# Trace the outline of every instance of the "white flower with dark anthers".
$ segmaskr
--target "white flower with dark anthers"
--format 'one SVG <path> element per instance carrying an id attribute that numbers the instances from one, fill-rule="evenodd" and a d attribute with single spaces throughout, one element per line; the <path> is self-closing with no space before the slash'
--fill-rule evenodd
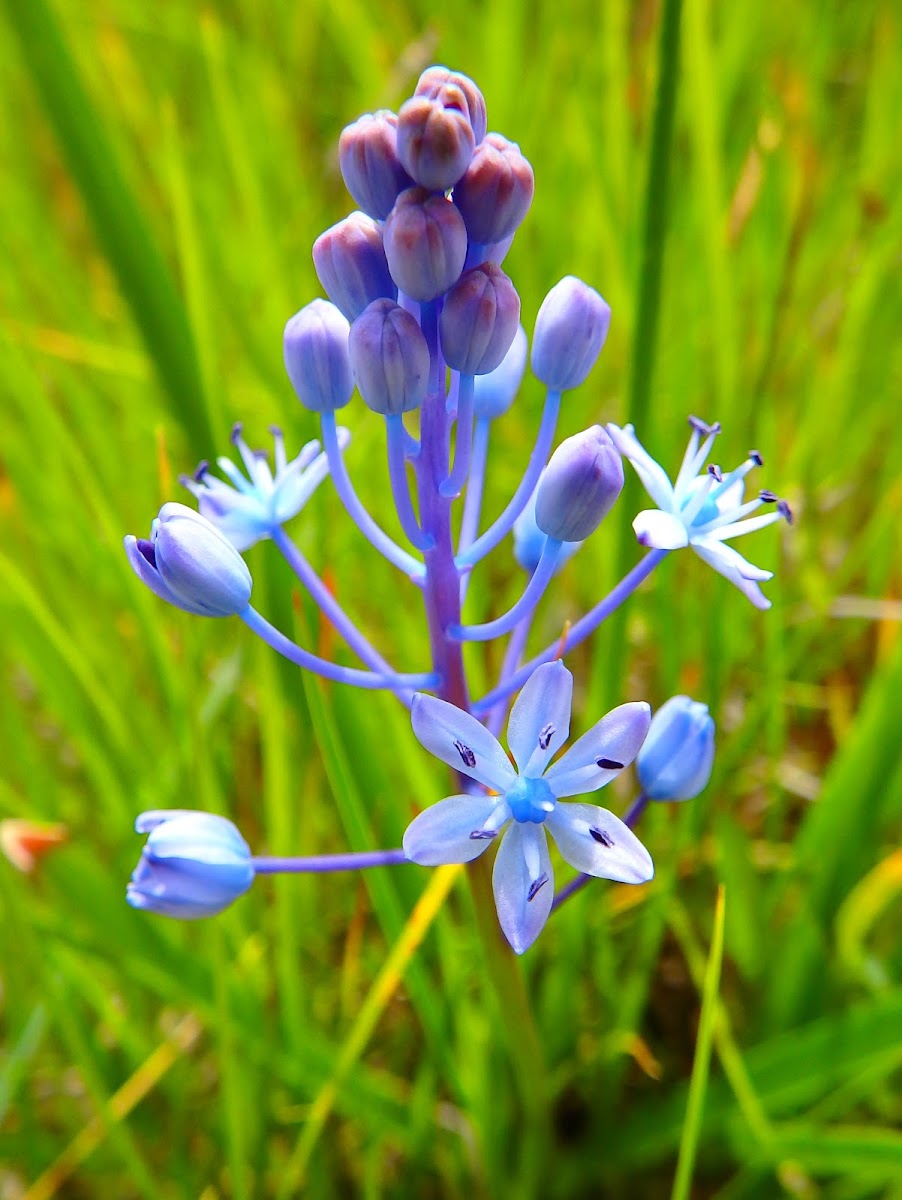
<path id="1" fill-rule="evenodd" d="M 586 803 L 558 803 L 560 798 L 587 794 L 604 786 L 635 758 L 650 726 L 650 709 L 646 703 L 625 704 L 608 713 L 555 763 L 548 766 L 569 735 L 573 677 L 560 661 L 540 665 L 520 693 L 512 709 L 508 727 L 508 740 L 518 771 L 494 736 L 473 716 L 445 701 L 419 693 L 412 702 L 412 729 L 424 747 L 454 769 L 492 790 L 489 794 L 451 796 L 426 809 L 409 826 L 402 841 L 407 858 L 422 865 L 465 863 L 477 858 L 505 830 L 494 864 L 493 887 L 500 924 L 514 951 L 522 953 L 532 945 L 548 918 L 555 893 L 545 828 L 551 833 L 563 858 L 580 872 L 627 883 L 643 883 L 652 878 L 654 869 L 649 854 L 629 828 L 608 810 Z"/>
<path id="2" fill-rule="evenodd" d="M 182 476 L 180 482 L 197 497 L 199 511 L 226 536 L 236 549 L 242 552 L 261 540 L 271 537 L 274 530 L 299 513 L 319 485 L 329 474 L 328 463 L 318 441 L 309 441 L 292 461 L 287 460 L 282 432 L 278 427 L 271 427 L 275 453 L 275 474 L 265 451 L 252 451 L 243 440 L 241 424 L 235 424 L 231 438 L 245 466 L 246 477 L 229 457 L 221 456 L 216 462 L 228 483 L 211 475 L 208 463 L 202 461 L 192 477 Z M 350 433 L 341 427 L 338 431 L 339 445 L 343 451 L 350 439 Z"/>
<path id="3" fill-rule="evenodd" d="M 721 428 L 719 423 L 709 425 L 694 416 L 688 419 L 693 430 L 675 483 L 636 439 L 633 426 L 606 425 L 609 434 L 623 456 L 631 461 L 644 487 L 658 508 L 641 511 L 632 523 L 639 543 L 654 549 L 671 550 L 689 546 L 706 562 L 737 586 L 756 607 L 767 610 L 772 604 L 762 593 L 758 583 L 771 579 L 774 573 L 756 567 L 725 543 L 731 539 L 762 528 L 782 519 L 792 523 L 792 514 L 788 504 L 769 491 L 761 491 L 755 499 L 743 503 L 744 477 L 763 461 L 757 451 L 751 451 L 747 459 L 726 475 L 713 463 L 701 474 L 711 447 Z M 776 507 L 765 515 L 750 517 L 765 503 Z"/>

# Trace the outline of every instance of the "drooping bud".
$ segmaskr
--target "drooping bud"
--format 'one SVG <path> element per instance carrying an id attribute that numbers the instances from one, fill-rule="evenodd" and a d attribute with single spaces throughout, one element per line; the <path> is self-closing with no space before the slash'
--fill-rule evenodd
<path id="1" fill-rule="evenodd" d="M 305 407 L 315 412 L 331 412 L 346 405 L 350 400 L 354 387 L 348 351 L 349 322 L 334 304 L 321 299 L 315 299 L 290 318 L 284 330 L 283 351 L 285 367 L 296 394 Z"/>
<path id="2" fill-rule="evenodd" d="M 540 530 L 536 522 L 536 500 L 538 488 L 541 484 L 541 475 L 539 484 L 526 506 L 515 522 L 513 528 L 515 559 L 524 571 L 531 575 L 536 569 L 547 542 L 547 535 Z M 564 542 L 560 551 L 554 569 L 556 575 L 565 564 L 580 547 L 583 542 Z"/>
<path id="3" fill-rule="evenodd" d="M 698 795 L 708 783 L 712 769 L 715 747 L 715 724 L 706 706 L 682 694 L 670 699 L 654 714 L 647 738 L 637 757 L 637 772 L 643 791 L 650 799 L 658 801 L 681 801 L 691 799 Z"/>
<path id="4" fill-rule="evenodd" d="M 550 290 L 542 304 L 537 316 L 532 347 L 531 364 L 533 372 L 550 390 L 561 391 L 577 387 L 584 381 L 595 362 L 606 338 L 610 323 L 611 310 L 599 293 L 575 277 L 567 276 Z"/>
<path id="5" fill-rule="evenodd" d="M 536 521 L 539 528 L 548 536 L 563 542 L 582 541 L 594 531 L 611 508 L 622 490 L 624 479 L 622 461 L 610 437 L 601 426 L 596 425 L 562 442 L 552 456 L 542 475 L 536 494 Z"/>
<path id="6" fill-rule="evenodd" d="M 511 346 L 519 325 L 520 299 L 509 277 L 495 264 L 487 263 L 465 272 L 445 297 L 440 318 L 440 338 L 444 358 L 451 369 L 470 375 L 484 375 L 499 367 Z"/>
<path id="7" fill-rule="evenodd" d="M 353 322 L 373 300 L 384 297 L 396 301 L 397 289 L 389 271 L 384 249 L 381 227 L 375 220 L 361 212 L 355 212 L 322 234 L 315 242 L 312 253 L 317 276 L 330 299 L 348 320 Z"/>
<path id="8" fill-rule="evenodd" d="M 446 107 L 452 107 L 458 103 L 456 92 L 462 93 L 466 104 L 466 111 L 474 136 L 475 144 L 479 145 L 486 135 L 487 121 L 485 100 L 478 86 L 467 76 L 441 65 L 435 65 L 426 69 L 421 75 L 416 86 L 414 95 L 440 101 Z"/>
<path id="9" fill-rule="evenodd" d="M 383 415 L 397 415 L 418 408 L 425 398 L 428 382 L 430 359 L 428 345 L 416 319 L 391 300 L 375 300 L 351 326 L 349 346 L 351 362 L 358 387 L 365 402 L 372 410 Z"/>
<path id="10" fill-rule="evenodd" d="M 511 236 L 524 219 L 534 195 L 534 176 L 530 164 L 520 152 L 519 147 L 498 134 L 492 133 L 478 147 L 464 175 L 454 187 L 453 200 L 463 215 L 470 241 L 483 244 L 498 243 Z"/>
<path id="11" fill-rule="evenodd" d="M 499 366 L 490 372 L 476 377 L 474 388 L 474 412 L 477 418 L 495 419 L 507 411 L 517 394 L 524 374 L 528 352 L 528 342 L 525 330 L 519 325 L 509 349 Z"/>
<path id="12" fill-rule="evenodd" d="M 405 170 L 418 184 L 428 189 L 444 191 L 453 186 L 466 171 L 474 152 L 475 140 L 462 91 L 454 89 L 457 93 L 452 106 L 448 107 L 439 99 L 432 100 L 424 96 L 415 97 L 405 102 L 399 110 L 397 136 L 398 156 Z"/>
<path id="13" fill-rule="evenodd" d="M 448 290 L 459 279 L 466 258 L 467 238 L 463 219 L 451 202 L 422 188 L 411 188 L 401 194 L 386 221 L 384 229 L 384 247 L 391 275 L 400 290 L 417 301 L 431 301 Z"/>
<path id="14" fill-rule="evenodd" d="M 162 599 L 188 612 L 214 617 L 225 617 L 241 613 L 248 606 L 252 588 L 251 575 L 241 556 L 228 539 L 206 517 L 180 503 L 170 502 L 163 505 L 153 525 L 150 540 L 125 537 L 125 548 L 132 568 L 143 582 Z"/>
<path id="15" fill-rule="evenodd" d="M 381 110 L 371 114 L 365 114 L 344 129 L 339 140 L 339 163 L 344 182 L 355 202 L 366 214 L 378 220 L 384 220 L 392 208 L 399 193 L 412 185 L 413 181 L 400 163 L 397 150 L 397 115 L 389 111 Z"/>

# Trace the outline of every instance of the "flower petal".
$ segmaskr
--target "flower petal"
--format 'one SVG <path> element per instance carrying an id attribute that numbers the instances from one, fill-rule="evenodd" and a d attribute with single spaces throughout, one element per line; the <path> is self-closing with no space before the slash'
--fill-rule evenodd
<path id="1" fill-rule="evenodd" d="M 758 609 L 765 610 L 771 608 L 771 601 L 763 594 L 757 583 L 772 578 L 772 573 L 756 567 L 745 559 L 736 550 L 720 541 L 706 538 L 695 538 L 691 544 L 694 551 L 706 562 L 736 586 Z"/>
<path id="2" fill-rule="evenodd" d="M 199 605 L 195 605 L 178 598 L 165 582 L 157 569 L 142 552 L 137 539 L 132 535 L 127 535 L 124 540 L 124 547 L 132 569 L 142 582 L 157 596 L 175 607 L 196 615 L 207 615 L 207 610 Z"/>
<path id="3" fill-rule="evenodd" d="M 516 953 L 522 954 L 533 944 L 546 922 L 551 909 L 554 893 L 553 870 L 548 850 L 546 834 L 542 825 L 514 822 L 506 832 L 495 860 L 493 875 L 493 891 L 500 925 L 508 941 Z"/>
<path id="4" fill-rule="evenodd" d="M 682 548 L 689 544 L 689 536 L 684 522 L 670 513 L 654 509 L 641 511 L 632 523 L 638 541 L 641 545 L 656 549 L 672 550 Z"/>
<path id="5" fill-rule="evenodd" d="M 426 866 L 469 862 L 483 853 L 497 835 L 497 828 L 488 830 L 486 837 L 474 837 L 503 802 L 496 797 L 484 796 L 456 795 L 437 802 L 418 815 L 408 827 L 403 837 L 403 848 L 407 858 L 416 863 Z"/>
<path id="6" fill-rule="evenodd" d="M 634 428 L 630 423 L 622 428 L 610 423 L 605 427 L 620 453 L 630 460 L 648 495 L 660 509 L 671 510 L 674 503 L 674 490 L 670 480 L 663 468 L 653 459 L 635 437 Z"/>
<path id="7" fill-rule="evenodd" d="M 412 701 L 411 718 L 414 734 L 429 752 L 456 770 L 499 792 L 504 792 L 517 776 L 506 754 L 496 739 L 476 718 L 444 700 L 418 692 Z"/>
<path id="8" fill-rule="evenodd" d="M 568 738 L 572 702 L 573 676 L 559 660 L 538 666 L 519 694 L 510 714 L 508 729 L 508 742 L 521 774 L 535 778 L 542 775 L 548 763 Z"/>
<path id="9" fill-rule="evenodd" d="M 606 784 L 635 758 L 647 734 L 651 718 L 651 710 L 646 702 L 623 704 L 610 712 L 577 741 L 567 752 L 544 776 L 556 798 L 584 794 L 598 789 Z"/>
<path id="10" fill-rule="evenodd" d="M 546 820 L 549 831 L 554 838 L 562 857 L 578 871 L 598 877 L 634 884 L 646 882 L 654 876 L 654 868 L 650 855 L 634 833 L 615 815 L 596 805 L 575 803 L 558 804 Z"/>

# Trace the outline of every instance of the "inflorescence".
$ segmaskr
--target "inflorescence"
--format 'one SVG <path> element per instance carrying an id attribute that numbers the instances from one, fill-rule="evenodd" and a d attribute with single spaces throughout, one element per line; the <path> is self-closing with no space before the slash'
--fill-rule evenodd
<path id="1" fill-rule="evenodd" d="M 161 598 L 188 612 L 213 617 L 237 616 L 280 655 L 326 679 L 391 692 L 411 713 L 413 735 L 452 770 L 460 792 L 425 808 L 407 829 L 402 848 L 306 858 L 255 858 L 232 822 L 204 812 L 142 813 L 136 829 L 149 835 L 126 897 L 133 906 L 187 919 L 218 914 L 248 889 L 257 874 L 470 862 L 496 844 L 493 885 L 501 928 L 518 954 L 531 946 L 553 909 L 593 876 L 639 884 L 653 877 L 652 858 L 631 829 L 649 801 L 683 801 L 700 793 L 711 775 L 715 726 L 704 704 L 674 696 L 653 717 L 646 703 L 627 703 L 609 713 L 556 759 L 569 734 L 573 676 L 559 660 L 596 630 L 671 551 L 689 546 L 760 608 L 770 607 L 758 584 L 772 577 L 743 558 L 726 541 L 792 515 L 786 503 L 766 490 L 744 501 L 745 476 L 762 461 L 757 451 L 727 474 L 707 458 L 721 427 L 690 417 L 690 443 L 674 483 L 637 440 L 632 426 L 595 425 L 553 446 L 563 393 L 584 383 L 605 342 L 612 313 L 597 291 L 570 275 L 551 288 L 536 317 L 530 350 L 516 290 L 501 265 L 533 199 L 534 172 L 516 144 L 487 130 L 485 102 L 474 82 L 437 65 L 425 71 L 400 111 L 368 114 L 344 129 L 339 142 L 340 172 L 359 209 L 322 234 L 312 247 L 316 273 L 329 299 L 315 299 L 287 321 L 282 347 L 287 375 L 303 407 L 318 416 L 320 435 L 289 460 L 282 431 L 273 428 L 274 457 L 249 448 L 238 425 L 231 438 L 244 470 L 228 457 L 218 458 L 219 478 L 205 462 L 182 481 L 199 508 L 164 503 L 147 539 L 124 539 L 134 572 Z M 421 593 L 431 661 L 408 674 L 389 664 L 342 608 L 284 528 L 327 477 L 360 535 Z M 629 460 L 655 505 L 633 521 L 638 542 L 650 550 L 615 588 L 544 651 L 522 663 L 534 611 L 551 581 L 614 507 L 625 481 L 622 456 Z M 250 603 L 253 582 L 242 552 L 269 538 L 361 665 L 345 667 L 301 647 L 270 624 Z M 532 452 L 513 496 L 497 518 L 483 528 L 482 502 L 493 423 L 511 408 L 528 360 L 546 395 Z M 389 486 L 407 546 L 383 531 L 358 498 L 345 457 L 351 436 L 336 420 L 355 393 L 384 421 Z M 466 622 L 463 611 L 470 574 L 510 534 L 527 582 L 510 610 L 479 625 Z M 463 660 L 463 644 L 508 638 L 498 684 L 479 700 L 471 697 Z M 560 801 L 597 791 L 634 761 L 641 790 L 623 819 L 594 804 Z M 578 875 L 556 896 L 547 833 Z M 497 739 L 511 697 L 519 689 L 508 723 L 509 758 Z"/>

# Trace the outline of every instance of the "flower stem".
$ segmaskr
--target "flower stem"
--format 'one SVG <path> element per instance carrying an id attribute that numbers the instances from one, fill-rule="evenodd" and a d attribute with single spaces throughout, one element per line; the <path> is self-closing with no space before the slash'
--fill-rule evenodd
<path id="1" fill-rule="evenodd" d="M 253 857 L 250 862 L 256 874 L 303 873 L 325 873 L 405 864 L 409 862 L 402 848 L 387 850 L 301 857 Z"/>
<path id="2" fill-rule="evenodd" d="M 538 564 L 520 598 L 508 612 L 492 621 L 477 625 L 454 626 L 449 631 L 450 636 L 461 641 L 488 641 L 512 631 L 523 619 L 531 615 L 553 576 L 561 554 L 562 543 L 548 536 Z"/>

